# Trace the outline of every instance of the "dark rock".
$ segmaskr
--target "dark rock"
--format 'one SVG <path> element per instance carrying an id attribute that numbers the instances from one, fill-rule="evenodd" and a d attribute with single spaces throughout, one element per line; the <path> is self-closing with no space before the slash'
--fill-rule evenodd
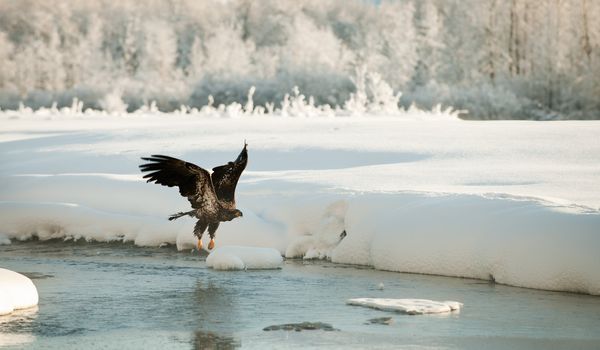
<path id="1" fill-rule="evenodd" d="M 393 323 L 395 321 L 391 318 L 393 317 L 381 317 L 377 318 L 369 319 L 366 324 L 372 324 L 389 325 Z"/>
<path id="2" fill-rule="evenodd" d="M 288 324 L 274 325 L 263 328 L 264 331 L 273 331 L 278 330 L 291 331 L 295 331 L 299 332 L 305 330 L 312 330 L 335 331 L 339 331 L 339 329 L 333 328 L 330 324 L 319 322 L 303 322 L 301 323 L 292 323 Z"/>

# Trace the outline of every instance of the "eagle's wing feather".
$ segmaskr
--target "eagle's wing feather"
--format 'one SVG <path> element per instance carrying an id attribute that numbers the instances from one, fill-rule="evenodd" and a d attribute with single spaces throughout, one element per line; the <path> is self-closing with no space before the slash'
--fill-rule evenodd
<path id="1" fill-rule="evenodd" d="M 227 164 L 213 168 L 212 181 L 214 185 L 215 191 L 218 198 L 224 205 L 230 208 L 235 208 L 235 192 L 236 186 L 241 175 L 247 164 L 248 155 L 247 152 L 247 144 L 245 144 L 243 149 L 234 162 L 228 162 Z"/>
<path id="2" fill-rule="evenodd" d="M 208 171 L 194 164 L 172 157 L 161 155 L 153 155 L 142 159 L 148 162 L 139 166 L 142 172 L 148 172 L 143 176 L 149 182 L 154 182 L 161 185 L 172 187 L 177 186 L 181 195 L 187 197 L 194 209 L 198 209 L 215 212 L 219 209 L 218 200 Z"/>

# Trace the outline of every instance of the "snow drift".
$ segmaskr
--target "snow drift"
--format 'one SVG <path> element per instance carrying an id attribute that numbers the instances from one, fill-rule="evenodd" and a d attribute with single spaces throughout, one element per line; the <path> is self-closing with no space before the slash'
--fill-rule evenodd
<path id="1" fill-rule="evenodd" d="M 345 221 L 347 236 L 332 252 L 331 257 L 334 262 L 367 265 L 383 270 L 485 279 L 509 285 L 551 290 L 562 290 L 593 294 L 600 294 L 600 264 L 600 256 L 595 252 L 599 239 L 600 217 L 596 215 L 563 212 L 532 201 L 463 195 L 426 196 L 419 194 L 401 194 L 397 195 L 365 195 L 350 201 Z"/>
<path id="2" fill-rule="evenodd" d="M 195 248 L 197 242 L 192 233 L 194 220 L 184 219 L 169 223 L 167 217 L 189 205 L 175 190 L 145 183 L 137 172 L 140 156 L 160 152 L 187 159 L 209 168 L 236 156 L 245 139 L 249 141 L 250 162 L 239 183 L 236 200 L 245 217 L 222 224 L 217 233 L 218 248 L 229 245 L 271 248 L 289 258 L 328 259 L 334 262 L 371 266 L 383 270 L 484 279 L 515 286 L 600 295 L 600 257 L 596 249 L 600 244 L 600 143 L 597 139 L 600 124 L 589 122 L 538 123 L 524 122 L 467 122 L 444 120 L 429 122 L 384 118 L 310 119 L 257 117 L 236 119 L 194 118 L 188 115 L 139 114 L 135 115 L 31 114 L 1 113 L 0 154 L 0 244 L 36 237 L 40 238 L 132 241 L 141 246 L 157 246 L 164 243 L 176 244 L 179 249 Z M 231 267 L 247 265 L 240 256 Z"/>

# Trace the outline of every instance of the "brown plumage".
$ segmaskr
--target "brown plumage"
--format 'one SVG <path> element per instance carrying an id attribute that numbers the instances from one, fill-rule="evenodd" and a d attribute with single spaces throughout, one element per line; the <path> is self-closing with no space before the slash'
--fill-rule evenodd
<path id="1" fill-rule="evenodd" d="M 186 215 L 192 216 L 198 219 L 193 232 L 198 238 L 198 248 L 202 248 L 201 238 L 207 227 L 211 240 L 208 249 L 214 248 L 214 235 L 221 221 L 230 221 L 237 217 L 242 216 L 242 212 L 236 208 L 235 197 L 235 189 L 240 176 L 247 164 L 247 144 L 245 143 L 243 149 L 235 161 L 213 168 L 212 175 L 206 170 L 196 165 L 173 157 L 161 155 L 153 155 L 141 159 L 148 162 L 139 166 L 141 171 L 147 173 L 143 176 L 147 181 L 170 187 L 177 186 L 181 195 L 187 198 L 194 210 L 171 215 L 168 220 L 173 220 Z"/>

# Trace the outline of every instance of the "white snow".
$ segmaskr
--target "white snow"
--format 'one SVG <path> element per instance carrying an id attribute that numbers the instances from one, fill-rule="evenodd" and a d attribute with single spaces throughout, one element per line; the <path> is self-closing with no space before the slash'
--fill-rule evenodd
<path id="1" fill-rule="evenodd" d="M 438 313 L 445 313 L 460 310 L 464 304 L 454 301 L 436 301 L 425 299 L 400 299 L 378 298 L 356 298 L 347 300 L 347 304 L 352 305 L 368 307 L 386 311 L 394 311 L 404 313 L 411 315 L 416 315 Z"/>
<path id="2" fill-rule="evenodd" d="M 4 268 L 0 268 L 0 315 L 4 315 L 9 314 L 16 310 L 29 308 L 38 305 L 38 295 L 36 287 L 29 278 L 21 274 Z"/>
<path id="3" fill-rule="evenodd" d="M 367 265 L 384 270 L 486 279 L 500 283 L 533 288 L 553 290 L 566 290 L 600 295 L 600 255 L 596 253 L 600 242 L 600 219 L 598 214 L 586 214 L 561 211 L 534 201 L 491 198 L 473 195 L 450 195 L 426 196 L 419 194 L 402 193 L 398 194 L 365 194 L 350 200 L 345 222 L 347 235 L 333 251 L 331 257 L 333 262 Z"/>
<path id="4" fill-rule="evenodd" d="M 273 248 L 281 255 L 371 266 L 384 270 L 489 279 L 512 286 L 600 294 L 600 204 L 600 122 L 593 121 L 545 122 L 500 121 L 472 122 L 437 119 L 433 121 L 384 117 L 322 118 L 246 117 L 234 119 L 153 113 L 129 115 L 51 113 L 0 112 L 0 243 L 31 238 L 50 239 L 123 240 L 147 247 L 170 243 L 183 250 L 197 246 L 191 217 L 169 222 L 166 217 L 189 206 L 175 189 L 144 183 L 139 172 L 140 157 L 158 153 L 173 155 L 210 168 L 236 158 L 246 138 L 249 144 L 249 164 L 238 185 L 236 201 L 245 216 L 221 225 L 216 235 L 217 248 L 231 245 Z M 231 256 L 222 259 L 238 267 L 242 265 Z"/>
<path id="5" fill-rule="evenodd" d="M 258 269 L 274 269 L 281 268 L 283 261 L 281 254 L 276 249 L 244 246 L 222 246 L 214 249 L 209 255 L 206 260 L 207 266 L 217 270 L 235 270 Z"/>

